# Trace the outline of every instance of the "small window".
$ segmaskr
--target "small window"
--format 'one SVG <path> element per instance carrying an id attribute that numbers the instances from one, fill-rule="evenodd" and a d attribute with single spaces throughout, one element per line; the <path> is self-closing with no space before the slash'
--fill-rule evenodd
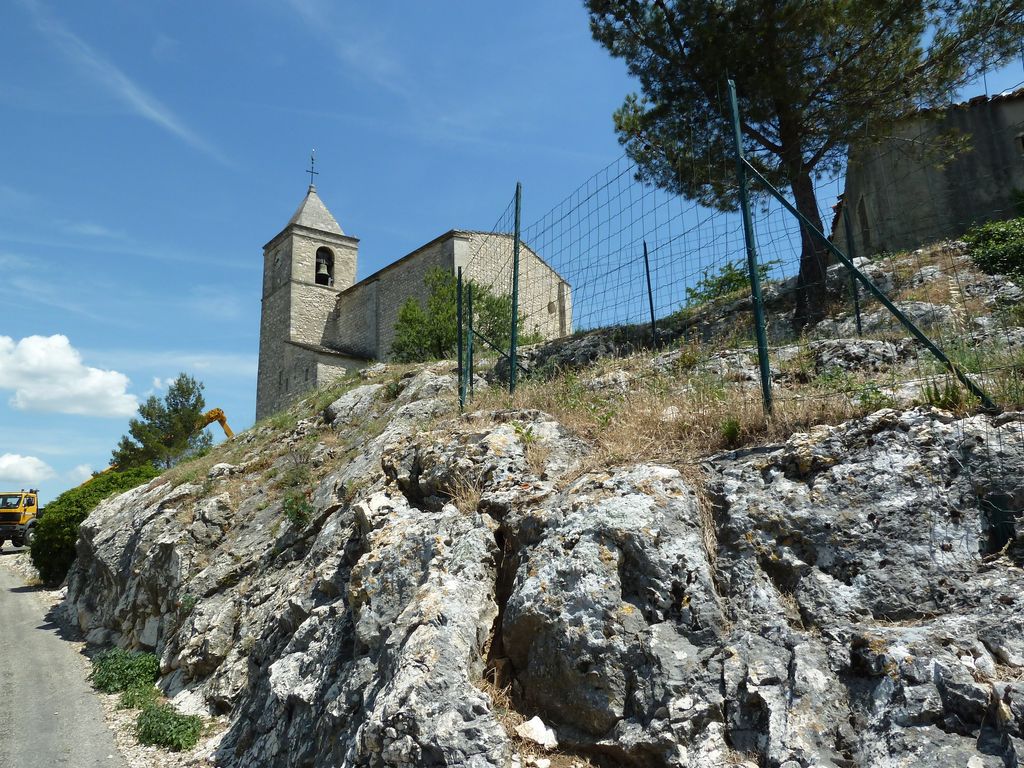
<path id="1" fill-rule="evenodd" d="M 1015 138 L 1015 144 L 1018 151 L 1022 154 L 1024 154 L 1024 133 L 1018 134 Z"/>
<path id="2" fill-rule="evenodd" d="M 549 314 L 555 314 L 556 310 L 557 310 L 557 306 L 555 301 L 550 301 L 547 309 Z"/>

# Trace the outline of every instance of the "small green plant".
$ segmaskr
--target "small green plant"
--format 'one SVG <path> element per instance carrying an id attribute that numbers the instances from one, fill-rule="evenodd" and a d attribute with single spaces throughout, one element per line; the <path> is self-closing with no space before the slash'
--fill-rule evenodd
<path id="1" fill-rule="evenodd" d="M 168 704 L 154 704 L 143 709 L 136 722 L 136 736 L 142 744 L 160 746 L 175 751 L 189 750 L 197 744 L 202 731 L 202 720 L 199 716 L 181 714 Z"/>
<path id="2" fill-rule="evenodd" d="M 994 221 L 974 227 L 965 234 L 964 239 L 968 244 L 970 257 L 979 269 L 988 274 L 1006 275 L 1019 280 L 1024 280 L 1024 217 L 1003 221 Z"/>
<path id="3" fill-rule="evenodd" d="M 961 384 L 947 375 L 940 380 L 932 379 L 926 383 L 922 392 L 922 403 L 928 405 L 945 410 L 957 412 L 965 410 L 972 404 L 971 399 L 965 389 Z"/>
<path id="4" fill-rule="evenodd" d="M 114 648 L 98 654 L 93 660 L 92 682 L 95 688 L 106 693 L 124 692 L 130 689 L 151 686 L 157 679 L 159 672 L 159 660 L 154 654 L 143 652 L 132 652 L 122 649 Z"/>
<path id="5" fill-rule="evenodd" d="M 692 307 L 726 298 L 739 298 L 750 291 L 750 280 L 746 264 L 741 260 L 726 262 L 716 273 L 712 273 L 710 268 L 704 270 L 696 285 L 686 287 L 686 307 Z M 761 281 L 766 281 L 771 271 L 780 262 L 773 260 L 758 265 L 758 275 Z"/>
<path id="6" fill-rule="evenodd" d="M 860 390 L 856 398 L 863 409 L 870 412 L 874 412 L 882 409 L 895 407 L 896 403 L 894 398 L 880 389 L 878 385 L 874 383 L 867 383 Z"/>
<path id="7" fill-rule="evenodd" d="M 401 380 L 394 379 L 384 384 L 383 395 L 383 399 L 387 401 L 392 401 L 396 400 L 404 388 Z"/>
<path id="8" fill-rule="evenodd" d="M 196 606 L 198 599 L 196 595 L 189 593 L 184 593 L 179 600 L 179 614 L 182 616 L 186 616 L 190 614 Z"/>
<path id="9" fill-rule="evenodd" d="M 721 434 L 726 445 L 731 448 L 738 446 L 741 434 L 741 426 L 739 421 L 735 418 L 729 417 L 722 422 L 721 429 Z"/>
<path id="10" fill-rule="evenodd" d="M 158 699 L 159 693 L 158 689 L 152 685 L 147 685 L 127 689 L 122 693 L 117 706 L 118 709 L 143 709 L 155 705 Z"/>
<path id="11" fill-rule="evenodd" d="M 512 422 L 512 426 L 515 433 L 521 442 L 527 447 L 536 442 L 538 439 L 537 435 L 533 432 L 532 426 L 527 425 L 525 426 L 519 422 Z"/>
<path id="12" fill-rule="evenodd" d="M 309 523 L 313 513 L 313 507 L 306 493 L 299 491 L 292 491 L 285 495 L 283 502 L 283 513 L 293 527 L 300 528 L 305 528 Z"/>

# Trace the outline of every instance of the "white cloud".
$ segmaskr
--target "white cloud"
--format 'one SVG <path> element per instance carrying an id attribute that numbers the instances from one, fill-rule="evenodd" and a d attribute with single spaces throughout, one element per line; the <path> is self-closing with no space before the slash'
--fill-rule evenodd
<path id="1" fill-rule="evenodd" d="M 115 65 L 107 60 L 45 9 L 37 0 L 22 0 L 32 12 L 39 29 L 82 69 L 87 72 L 102 86 L 137 114 L 176 136 L 184 142 L 226 164 L 226 160 L 218 151 L 190 129 L 167 107 L 139 86 Z"/>
<path id="2" fill-rule="evenodd" d="M 29 411 L 43 411 L 92 416 L 121 417 L 133 415 L 138 407 L 137 397 L 127 392 L 129 380 L 124 374 L 111 370 L 104 370 L 84 365 L 79 352 L 73 348 L 65 335 L 55 335 L 50 337 L 34 336 L 26 337 L 17 342 L 6 336 L 0 336 L 0 389 L 14 390 L 14 394 L 9 402 L 15 409 Z"/>
<path id="3" fill-rule="evenodd" d="M 22 487 L 34 485 L 44 480 L 54 477 L 55 473 L 49 465 L 35 457 L 9 453 L 0 454 L 0 481 Z"/>
<path id="4" fill-rule="evenodd" d="M 81 464 L 76 466 L 67 473 L 67 479 L 75 483 L 81 483 L 88 479 L 92 476 L 92 469 L 90 465 L 86 464 Z"/>

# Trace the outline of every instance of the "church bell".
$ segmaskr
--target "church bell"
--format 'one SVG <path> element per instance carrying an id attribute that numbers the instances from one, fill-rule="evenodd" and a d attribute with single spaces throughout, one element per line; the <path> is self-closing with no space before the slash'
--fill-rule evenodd
<path id="1" fill-rule="evenodd" d="M 325 280 L 329 279 L 330 275 L 326 262 L 324 260 L 320 259 L 317 264 L 317 269 L 316 274 L 317 278 Z"/>

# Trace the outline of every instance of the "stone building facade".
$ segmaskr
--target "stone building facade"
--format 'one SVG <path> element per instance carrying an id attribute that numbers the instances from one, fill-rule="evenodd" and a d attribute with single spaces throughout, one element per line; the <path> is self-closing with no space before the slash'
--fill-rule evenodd
<path id="1" fill-rule="evenodd" d="M 904 121 L 888 137 L 850 152 L 841 209 L 835 219 L 832 236 L 835 242 L 846 246 L 846 225 L 850 226 L 855 256 L 915 248 L 927 242 L 958 236 L 976 223 L 1017 216 L 1020 195 L 1024 190 L 1024 89 L 991 97 L 981 97 Z M 948 152 L 931 151 L 940 146 L 940 137 L 953 131 L 968 142 L 968 148 L 949 159 Z"/>
<path id="2" fill-rule="evenodd" d="M 450 230 L 360 281 L 355 281 L 359 240 L 344 233 L 311 184 L 304 200 L 285 228 L 264 247 L 264 262 L 256 418 L 262 419 L 285 407 L 302 393 L 375 360 L 385 360 L 389 356 L 399 309 L 410 296 L 425 302 L 428 292 L 423 278 L 435 266 L 453 274 L 461 267 L 465 278 L 488 286 L 507 286 L 511 281 L 512 235 Z M 545 338 L 555 338 L 572 332 L 571 286 L 528 247 L 520 245 L 520 306 L 528 331 L 535 331 Z"/>

